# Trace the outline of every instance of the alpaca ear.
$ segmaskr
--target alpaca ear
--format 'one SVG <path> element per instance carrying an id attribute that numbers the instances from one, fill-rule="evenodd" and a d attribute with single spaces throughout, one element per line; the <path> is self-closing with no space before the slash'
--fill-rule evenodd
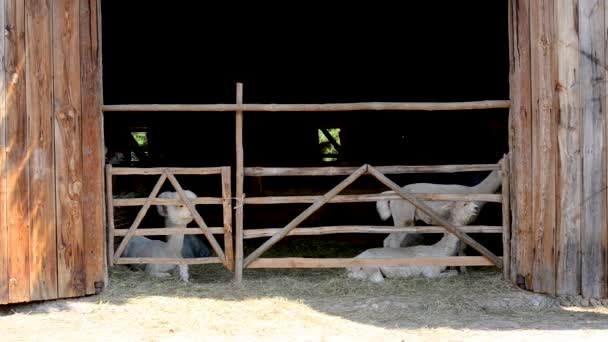
<path id="1" fill-rule="evenodd" d="M 160 216 L 167 217 L 168 213 L 165 205 L 156 205 L 157 209 Z M 157 198 L 172 198 L 172 192 L 167 191 L 158 195 Z"/>

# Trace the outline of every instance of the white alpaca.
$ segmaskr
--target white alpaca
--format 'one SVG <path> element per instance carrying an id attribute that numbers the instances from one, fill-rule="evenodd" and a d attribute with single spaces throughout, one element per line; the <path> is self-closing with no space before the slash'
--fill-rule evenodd
<path id="1" fill-rule="evenodd" d="M 459 245 L 459 239 L 454 235 L 450 233 L 445 233 L 442 239 L 433 245 L 423 245 L 400 248 L 375 248 L 367 250 L 355 257 L 355 259 L 368 258 L 374 259 L 391 258 L 407 258 L 439 256 L 452 256 L 457 254 Z M 444 272 L 447 266 L 394 266 L 392 267 L 357 267 L 347 268 L 347 273 L 348 277 L 356 279 L 368 279 L 375 283 L 379 283 L 383 282 L 385 277 L 390 278 L 401 278 L 412 277 L 421 275 L 428 278 L 432 278 L 455 275 L 457 271 Z M 477 202 L 453 202 L 445 209 L 448 213 L 446 219 L 455 225 L 466 225 L 472 222 L 477 215 L 480 207 Z"/>
<path id="2" fill-rule="evenodd" d="M 158 240 L 153 240 L 143 236 L 134 236 L 129 242 L 125 250 L 124 255 L 126 257 L 163 258 L 182 258 L 182 250 L 184 239 L 184 234 L 175 234 L 170 236 L 166 242 Z M 165 227 L 184 228 L 193 220 L 193 215 L 184 203 L 179 205 L 157 205 L 158 213 L 165 218 Z M 146 264 L 144 269 L 147 274 L 159 277 L 165 277 L 170 276 L 169 272 L 178 267 L 181 280 L 185 282 L 189 282 L 188 265 L 160 264 Z M 179 195 L 175 192 L 163 192 L 157 198 L 175 199 L 179 199 Z M 192 191 L 185 190 L 186 197 L 193 198 L 197 197 Z"/>
<path id="3" fill-rule="evenodd" d="M 415 183 L 404 186 L 402 189 L 409 193 L 465 194 L 472 193 L 476 194 L 493 193 L 501 186 L 502 180 L 500 172 L 495 170 L 490 173 L 487 177 L 475 186 L 468 186 L 457 184 L 447 184 Z M 431 218 L 408 201 L 401 199 L 397 200 L 381 200 L 376 203 L 377 210 L 382 220 L 387 220 L 392 215 L 395 227 L 403 227 L 414 226 L 417 219 L 429 224 L 431 223 Z M 412 246 L 420 243 L 422 238 L 422 234 L 392 233 L 384 240 L 384 247 L 392 247 L 394 248 Z M 440 216 L 444 218 L 448 215 L 448 210 L 452 201 L 424 201 L 424 203 Z M 480 211 L 485 202 L 479 202 Z M 394 193 L 393 191 L 382 192 L 385 193 Z M 472 218 L 476 218 L 477 214 Z"/>

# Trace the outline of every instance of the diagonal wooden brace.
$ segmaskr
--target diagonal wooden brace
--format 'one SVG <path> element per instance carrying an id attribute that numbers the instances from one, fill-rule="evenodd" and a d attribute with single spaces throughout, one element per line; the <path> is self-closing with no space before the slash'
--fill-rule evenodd
<path id="1" fill-rule="evenodd" d="M 134 235 L 136 230 L 143 219 L 149 208 L 153 199 L 155 199 L 162 186 L 167 178 L 168 175 L 165 171 L 160 177 L 153 189 L 151 193 L 140 210 L 133 223 L 127 232 L 125 236 L 116 250 L 114 255 L 114 259 L 118 259 L 122 254 L 126 248 L 127 244 Z"/>
<path id="2" fill-rule="evenodd" d="M 213 249 L 216 253 L 219 259 L 222 260 L 222 263 L 226 264 L 226 258 L 223 251 L 219 245 L 213 234 L 209 231 L 208 227 L 201 216 L 196 210 L 190 199 L 186 196 L 183 189 L 173 174 L 169 173 L 168 178 L 171 183 L 177 192 L 181 199 L 186 205 L 192 214 L 196 223 L 200 226 L 199 227 L 205 235 L 210 243 Z"/>
<path id="3" fill-rule="evenodd" d="M 383 174 L 371 166 L 368 166 L 368 172 L 400 196 L 431 217 L 432 219 L 451 233 L 455 235 L 464 242 L 476 250 L 495 264 L 499 268 L 503 267 L 502 261 L 497 256 L 449 222 L 438 215 L 429 207 L 424 202 L 420 201 L 413 195 L 402 190 L 400 186 L 395 183 Z"/>
<path id="4" fill-rule="evenodd" d="M 246 267 L 266 251 L 283 238 L 288 235 L 291 230 L 295 228 L 311 215 L 352 183 L 367 171 L 367 163 L 358 169 L 352 174 L 324 195 L 318 199 L 304 211 L 295 218 L 282 229 L 275 234 L 245 259 L 243 263 L 243 267 Z"/>

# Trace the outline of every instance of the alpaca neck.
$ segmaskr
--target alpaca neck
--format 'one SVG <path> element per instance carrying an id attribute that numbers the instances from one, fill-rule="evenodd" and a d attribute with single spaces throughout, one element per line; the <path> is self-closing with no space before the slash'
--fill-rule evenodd
<path id="1" fill-rule="evenodd" d="M 448 256 L 455 255 L 457 252 L 459 239 L 453 234 L 449 233 L 445 233 L 441 240 L 434 244 L 435 247 L 442 250 L 446 252 Z"/>
<path id="2" fill-rule="evenodd" d="M 499 171 L 495 170 L 490 173 L 486 178 L 476 185 L 471 188 L 474 193 L 494 193 L 500 186 L 502 182 L 502 179 Z"/>
<path id="3" fill-rule="evenodd" d="M 184 238 L 184 234 L 173 234 L 175 235 L 170 235 L 167 241 L 167 244 L 171 250 L 180 251 L 181 251 L 183 244 Z M 165 223 L 165 227 L 180 228 L 186 228 L 187 226 L 188 225 L 181 224 L 177 224 L 166 218 Z"/>

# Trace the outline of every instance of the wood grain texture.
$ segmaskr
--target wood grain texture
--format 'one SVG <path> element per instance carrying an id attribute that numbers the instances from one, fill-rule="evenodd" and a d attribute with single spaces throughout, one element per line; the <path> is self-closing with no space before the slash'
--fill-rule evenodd
<path id="1" fill-rule="evenodd" d="M 28 181 L 29 168 L 28 157 L 28 141 L 26 104 L 25 53 L 25 12 L 24 1 L 14 0 L 6 0 L 6 25 L 7 29 L 5 59 L 7 71 L 8 84 L 6 106 L 7 153 L 6 157 L 7 169 L 7 188 L 8 250 L 9 302 L 24 302 L 30 300 L 30 280 L 29 276 L 30 268 L 29 242 Z"/>
<path id="2" fill-rule="evenodd" d="M 85 289 L 87 294 L 94 294 L 97 290 L 95 284 L 101 282 L 106 278 L 105 251 L 103 178 L 104 148 L 102 141 L 101 92 L 101 86 L 100 53 L 98 37 L 98 0 L 80 0 L 80 44 L 82 81 L 81 85 L 82 103 L 82 146 L 83 174 L 87 176 L 83 178 L 82 198 L 82 206 L 87 209 L 83 212 L 85 278 Z"/>
<path id="3" fill-rule="evenodd" d="M 30 153 L 29 160 L 29 200 L 30 226 L 30 286 L 31 300 L 57 299 L 57 250 L 56 245 L 57 235 L 55 217 L 55 182 L 53 148 L 53 102 L 52 98 L 53 82 L 52 59 L 51 20 L 51 0 L 25 0 L 26 22 L 26 94 L 27 112 L 29 119 L 28 141 Z"/>
<path id="4" fill-rule="evenodd" d="M 54 111 L 56 186 L 58 269 L 58 292 L 60 297 L 70 297 L 81 296 L 86 293 L 85 288 L 86 272 L 84 258 L 83 214 L 81 201 L 83 182 L 82 144 L 81 131 L 82 125 L 81 106 L 80 41 L 79 23 L 80 11 L 80 0 L 54 0 L 52 4 L 53 8 L 53 31 Z"/>

